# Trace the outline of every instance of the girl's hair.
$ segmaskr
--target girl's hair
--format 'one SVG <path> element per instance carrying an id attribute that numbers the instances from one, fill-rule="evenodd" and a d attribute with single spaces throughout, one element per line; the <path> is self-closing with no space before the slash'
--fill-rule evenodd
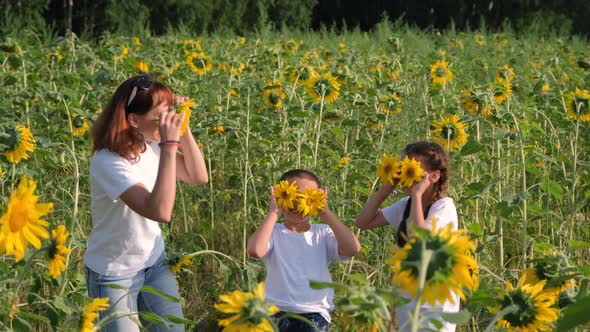
<path id="1" fill-rule="evenodd" d="M 171 91 L 168 87 L 161 83 L 153 81 L 148 81 L 149 86 L 146 88 L 142 85 L 141 80 L 145 80 L 147 74 L 142 74 L 128 79 L 119 86 L 111 98 L 103 111 L 99 116 L 92 127 L 93 147 L 93 151 L 97 151 L 102 149 L 106 149 L 114 152 L 129 160 L 136 160 L 140 153 L 144 152 L 146 148 L 146 144 L 143 135 L 137 130 L 131 126 L 128 120 L 129 113 L 144 114 L 151 110 L 155 106 L 159 105 L 163 102 L 173 105 L 173 95 Z M 128 105 L 133 90 L 135 90 L 136 94 Z"/>
<path id="2" fill-rule="evenodd" d="M 424 167 L 430 171 L 439 170 L 441 175 L 438 181 L 434 184 L 435 188 L 433 202 L 443 197 L 448 185 L 447 181 L 449 176 L 448 163 L 448 156 L 440 145 L 433 142 L 421 141 L 407 145 L 404 150 L 404 155 L 411 157 L 418 157 L 424 163 Z M 406 244 L 408 235 L 407 230 L 407 220 L 409 216 L 412 202 L 411 196 L 406 204 L 400 225 L 397 230 L 396 235 L 396 239 L 398 246 L 402 247 Z M 424 217 L 426 217 L 428 213 L 426 212 Z"/>
<path id="3" fill-rule="evenodd" d="M 286 172 L 280 177 L 280 181 L 287 180 L 292 180 L 296 178 L 305 178 L 313 181 L 317 184 L 318 188 L 321 188 L 321 182 L 317 176 L 313 173 L 309 171 L 301 169 L 293 169 L 295 170 L 290 170 Z"/>
<path id="4" fill-rule="evenodd" d="M 448 185 L 449 170 L 448 167 L 448 156 L 441 146 L 437 143 L 425 141 L 419 141 L 421 142 L 412 143 L 406 146 L 404 150 L 404 155 L 411 157 L 418 157 L 423 164 L 427 171 L 431 171 L 440 170 L 440 179 L 434 184 L 435 190 L 433 201 L 435 201 L 443 197 Z"/>

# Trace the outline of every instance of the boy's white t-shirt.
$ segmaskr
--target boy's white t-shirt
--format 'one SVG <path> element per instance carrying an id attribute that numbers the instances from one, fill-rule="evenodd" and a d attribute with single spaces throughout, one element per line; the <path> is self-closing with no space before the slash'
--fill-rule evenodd
<path id="1" fill-rule="evenodd" d="M 267 302 L 274 304 L 283 311 L 298 313 L 318 312 L 330 323 L 330 313 L 334 308 L 333 299 L 334 291 L 330 288 L 319 289 L 315 290 L 310 287 L 310 281 L 331 282 L 331 277 L 328 267 L 329 262 L 335 259 L 347 260 L 347 257 L 338 256 L 338 242 L 332 230 L 328 225 L 320 224 L 311 224 L 311 228 L 307 232 L 299 233 L 290 231 L 282 224 L 275 224 L 269 242 L 269 249 L 263 259 L 266 267 L 265 296 Z"/>
<path id="2" fill-rule="evenodd" d="M 142 153 L 137 161 L 130 161 L 109 150 L 100 150 L 95 152 L 91 161 L 90 171 L 91 211 L 93 228 L 91 232 L 84 260 L 87 267 L 100 274 L 111 276 L 117 276 L 136 272 L 146 268 L 152 266 L 164 251 L 164 243 L 161 230 L 157 222 L 144 217 L 136 213 L 120 199 L 120 195 L 133 186 L 142 183 L 151 193 L 157 177 L 160 155 L 160 151 L 157 141 L 146 145 L 146 151 Z"/>
<path id="3" fill-rule="evenodd" d="M 455 331 L 456 325 L 445 321 L 440 316 L 439 312 L 459 312 L 460 298 L 455 292 L 451 292 L 455 303 L 454 304 L 447 300 L 441 304 L 437 302 L 435 306 L 425 303 L 421 305 L 421 313 L 425 319 L 422 323 L 424 327 L 429 327 L 436 330 L 447 332 Z M 432 219 L 435 218 L 437 229 L 442 228 L 449 224 L 453 224 L 452 229 L 455 232 L 458 228 L 458 218 L 456 208 L 452 198 L 446 197 L 435 201 L 430 208 L 427 216 L 425 222 L 428 228 L 431 229 L 432 223 Z M 382 214 L 390 225 L 397 229 L 401 223 L 406 205 L 409 198 L 408 196 L 389 206 L 381 210 Z M 403 323 L 410 321 L 409 313 L 412 312 L 416 302 L 412 300 L 408 303 L 402 306 L 397 309 L 397 314 L 400 331 L 410 331 L 409 323 L 403 327 Z M 428 318 L 433 318 L 438 320 L 444 324 L 440 330 L 433 325 L 428 323 Z M 409 293 L 404 296 L 410 297 Z M 410 232 L 409 226 L 407 231 Z"/>

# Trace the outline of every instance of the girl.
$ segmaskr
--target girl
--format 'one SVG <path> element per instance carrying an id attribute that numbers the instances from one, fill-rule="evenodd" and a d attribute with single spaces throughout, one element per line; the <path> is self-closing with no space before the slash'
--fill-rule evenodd
<path id="1" fill-rule="evenodd" d="M 370 198 L 356 218 L 356 225 L 362 229 L 368 229 L 390 225 L 397 229 L 396 236 L 397 244 L 401 247 L 405 246 L 406 241 L 411 235 L 408 225 L 410 223 L 423 228 L 431 229 L 431 222 L 435 217 L 438 228 L 442 228 L 449 224 L 453 224 L 452 229 L 457 231 L 458 225 L 458 219 L 456 209 L 452 199 L 445 196 L 448 176 L 448 157 L 440 145 L 432 142 L 421 141 L 407 145 L 402 156 L 417 159 L 424 170 L 424 176 L 422 180 L 408 188 L 403 189 L 406 197 L 391 205 L 379 211 L 380 206 L 394 190 L 397 183 L 384 185 L 374 194 Z M 445 325 L 440 330 L 427 320 L 423 320 L 423 327 L 448 332 L 455 331 L 455 325 L 444 321 L 440 317 L 440 312 L 457 312 L 459 308 L 459 298 L 458 294 L 453 294 L 454 304 L 449 301 L 433 306 L 426 304 L 421 305 L 421 315 L 426 319 L 435 318 Z M 411 301 L 397 309 L 398 323 L 401 331 L 410 330 L 408 313 L 412 311 L 416 303 Z"/>
<path id="2" fill-rule="evenodd" d="M 120 315 L 106 327 L 105 331 L 140 331 L 136 323 L 138 311 L 150 311 L 162 316 L 166 314 L 183 317 L 181 305 L 167 300 L 154 294 L 140 291 L 143 286 L 151 286 L 165 293 L 178 298 L 179 294 L 175 277 L 165 263 L 166 257 L 162 232 L 158 223 L 170 223 L 175 198 L 176 180 L 180 179 L 193 185 L 207 183 L 208 178 L 203 157 L 189 129 L 180 138 L 180 129 L 184 118 L 172 111 L 173 104 L 189 100 L 185 97 L 175 97 L 169 88 L 153 79 L 145 73 L 127 80 L 119 86 L 92 128 L 94 144 L 90 170 L 92 228 L 85 257 L 85 264 L 89 297 L 109 297 L 110 311 L 101 312 L 102 317 L 114 312 L 130 313 L 133 317 Z M 181 323 L 169 329 L 161 324 L 147 327 L 152 331 L 166 330 L 179 331 L 185 329 Z M 108 284 L 114 284 L 120 287 L 114 288 Z"/>

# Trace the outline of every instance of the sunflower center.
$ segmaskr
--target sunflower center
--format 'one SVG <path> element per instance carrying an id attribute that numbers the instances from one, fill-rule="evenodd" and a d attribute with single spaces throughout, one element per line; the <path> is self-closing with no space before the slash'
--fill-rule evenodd
<path id="1" fill-rule="evenodd" d="M 574 106 L 575 104 L 575 109 L 576 113 L 580 114 L 581 113 L 586 113 L 590 111 L 589 108 L 589 99 L 578 97 L 577 98 L 576 96 Z"/>
<path id="2" fill-rule="evenodd" d="M 405 174 L 407 178 L 414 178 L 416 173 L 415 169 L 413 168 L 410 168 L 406 169 L 406 170 Z"/>
<path id="3" fill-rule="evenodd" d="M 264 316 L 268 314 L 266 313 L 264 301 L 259 298 L 255 297 L 247 300 L 245 302 L 240 313 L 241 318 L 249 323 L 254 326 L 258 326 L 260 324 L 264 321 Z"/>
<path id="4" fill-rule="evenodd" d="M 28 211 L 27 207 L 20 207 L 25 202 L 18 202 L 13 208 L 10 214 L 9 225 L 11 232 L 20 232 L 23 227 L 27 225 L 27 221 L 29 220 Z"/>
<path id="5" fill-rule="evenodd" d="M 301 67 L 299 70 L 299 76 L 300 80 L 305 81 L 309 79 L 310 77 L 310 72 L 309 68 L 305 67 Z"/>
<path id="6" fill-rule="evenodd" d="M 47 254 L 48 254 L 49 260 L 52 260 L 58 252 L 57 248 L 58 244 L 55 239 L 52 239 L 49 246 Z"/>
<path id="7" fill-rule="evenodd" d="M 323 96 L 328 96 L 332 92 L 332 88 L 331 83 L 327 80 L 322 78 L 316 83 L 315 88 L 316 92 L 321 96 L 323 92 Z"/>
<path id="8" fill-rule="evenodd" d="M 534 302 L 530 296 L 519 289 L 516 290 L 511 292 L 505 296 L 502 302 L 502 308 L 505 308 L 511 305 L 515 305 L 519 308 L 515 311 L 517 312 L 510 313 L 504 316 L 504 319 L 509 322 L 511 326 L 516 327 L 521 327 L 526 326 L 530 323 L 534 321 L 538 310 L 535 309 Z"/>
<path id="9" fill-rule="evenodd" d="M 285 191 L 281 193 L 281 199 L 286 200 L 288 200 L 290 197 L 289 193 L 286 191 Z"/>
<path id="10" fill-rule="evenodd" d="M 426 282 L 431 281 L 435 276 L 437 274 L 444 276 L 449 276 L 452 272 L 453 266 L 455 265 L 456 261 L 451 248 L 447 245 L 447 241 L 436 235 L 435 237 L 426 239 L 426 248 L 433 251 L 432 257 L 428 265 L 428 269 L 426 275 Z M 413 276 L 418 277 L 418 267 L 420 264 L 422 243 L 424 239 L 419 238 L 412 246 L 408 253 L 408 258 L 401 263 L 401 269 L 406 270 L 408 269 L 412 271 Z"/>
<path id="11" fill-rule="evenodd" d="M 442 67 L 438 67 L 435 72 L 438 77 L 444 77 L 446 74 L 446 69 Z"/>
<path id="12" fill-rule="evenodd" d="M 72 122 L 72 123 L 75 128 L 83 128 L 84 124 L 84 120 L 80 117 L 77 116 L 76 118 L 75 116 Z"/>
<path id="13" fill-rule="evenodd" d="M 274 105 L 278 104 L 281 100 L 281 96 L 277 92 L 273 91 L 269 94 L 269 99 L 270 103 Z"/>
<path id="14" fill-rule="evenodd" d="M 441 132 L 443 138 L 448 138 L 452 140 L 452 139 L 456 138 L 457 134 L 457 130 L 454 125 L 447 125 L 443 127 Z"/>

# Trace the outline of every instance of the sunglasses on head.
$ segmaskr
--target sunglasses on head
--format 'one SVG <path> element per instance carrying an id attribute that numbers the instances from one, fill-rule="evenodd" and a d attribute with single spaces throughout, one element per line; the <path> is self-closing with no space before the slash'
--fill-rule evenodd
<path id="1" fill-rule="evenodd" d="M 148 74 L 146 73 L 142 73 L 135 81 L 135 83 L 128 100 L 127 107 L 129 106 L 135 97 L 137 93 L 137 89 L 139 88 L 143 90 L 148 90 L 150 86 L 154 81 L 152 77 Z"/>

